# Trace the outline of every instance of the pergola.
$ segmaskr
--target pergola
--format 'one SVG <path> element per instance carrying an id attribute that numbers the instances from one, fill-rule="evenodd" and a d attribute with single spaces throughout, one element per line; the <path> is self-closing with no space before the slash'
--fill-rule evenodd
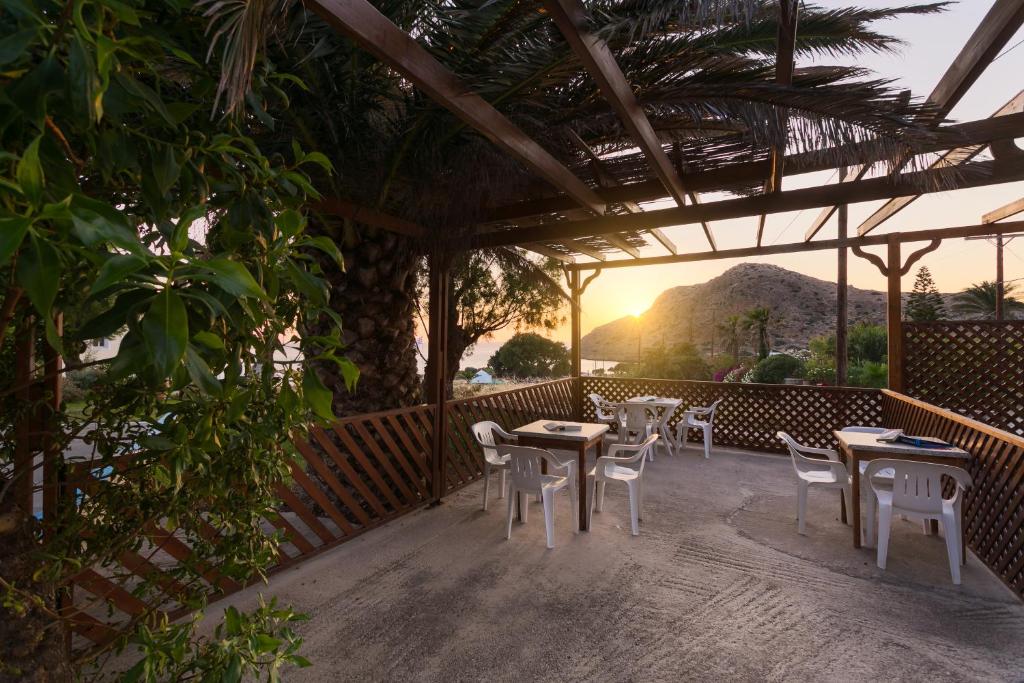
<path id="1" fill-rule="evenodd" d="M 518 202 L 489 207 L 466 239 L 430 240 L 428 230 L 412 221 L 340 199 L 325 199 L 322 211 L 425 240 L 430 259 L 429 348 L 427 370 L 428 401 L 440 406 L 445 399 L 445 368 L 450 254 L 460 249 L 517 246 L 563 262 L 571 295 L 573 376 L 580 377 L 580 297 L 587 283 L 600 271 L 613 268 L 827 250 L 838 252 L 837 323 L 837 375 L 841 382 L 846 372 L 846 286 L 848 249 L 876 265 L 888 281 L 889 387 L 898 390 L 903 388 L 899 327 L 901 319 L 900 277 L 943 240 L 1024 231 L 1024 221 L 996 223 L 1024 210 L 1020 201 L 990 213 L 980 224 L 877 235 L 872 232 L 922 194 L 1024 180 L 1024 152 L 1013 141 L 1024 134 L 1024 90 L 986 119 L 934 127 L 932 139 L 923 149 L 908 150 L 898 167 L 904 167 L 916 153 L 938 154 L 928 168 L 871 178 L 864 177 L 881 158 L 867 145 L 786 155 L 784 149 L 772 148 L 766 159 L 747 160 L 696 173 L 687 172 L 676 150 L 662 143 L 607 44 L 587 30 L 587 12 L 581 0 L 544 0 L 543 6 L 635 144 L 639 181 L 619 182 L 605 169 L 606 159 L 579 140 L 588 165 L 571 170 L 442 65 L 425 49 L 366 0 L 311 0 L 306 4 L 327 22 L 528 169 L 548 185 Z M 939 120 L 950 112 L 1024 22 L 1024 0 L 996 0 L 927 99 Z M 781 0 L 776 62 L 776 82 L 792 83 L 798 22 L 798 0 Z M 766 214 L 820 208 L 802 241 L 765 246 L 762 239 Z M 718 249 L 709 221 L 745 217 L 757 218 L 757 229 L 750 247 Z M 782 190 L 784 177 L 834 169 L 837 150 L 856 161 L 839 168 L 839 183 L 803 189 Z M 708 250 L 682 254 L 662 228 L 699 224 L 708 243 Z M 846 205 L 875 200 L 888 200 L 850 235 Z M 699 193 L 759 184 L 762 191 L 754 195 L 703 203 Z M 446 410 L 435 410 L 435 449 L 444 450 Z M 838 212 L 838 238 L 815 239 L 829 218 Z M 642 258 L 637 246 L 656 243 L 666 254 Z M 639 203 L 670 199 L 675 207 L 644 211 Z M 867 246 L 886 246 L 885 259 L 862 250 Z M 903 244 L 927 242 L 904 258 Z M 992 160 L 975 159 L 987 148 Z"/>

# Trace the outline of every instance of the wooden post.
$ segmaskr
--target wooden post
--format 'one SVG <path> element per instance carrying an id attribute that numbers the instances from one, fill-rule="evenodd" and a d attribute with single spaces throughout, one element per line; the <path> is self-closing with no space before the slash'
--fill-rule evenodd
<path id="1" fill-rule="evenodd" d="M 35 360 L 35 338 L 36 328 L 34 316 L 23 310 L 23 315 L 16 324 L 14 382 L 18 408 L 18 416 L 14 428 L 14 453 L 12 494 L 15 502 L 26 514 L 33 515 L 34 462 L 37 442 L 35 433 L 36 411 L 33 406 L 33 380 Z"/>
<path id="2" fill-rule="evenodd" d="M 1004 244 L 1003 237 L 1001 234 L 996 236 L 996 288 L 995 317 L 998 322 L 1004 320 L 1004 303 L 1005 293 L 1004 278 L 1003 255 L 1003 250 Z"/>
<path id="3" fill-rule="evenodd" d="M 835 382 L 837 386 L 845 386 L 848 381 L 848 254 L 846 246 L 837 249 L 837 282 L 836 303 L 837 307 L 835 335 L 836 339 L 835 354 Z M 847 239 L 848 233 L 848 205 L 839 205 L 838 212 L 838 239 L 843 240 Z M 843 167 L 841 174 L 846 173 Z"/>
<path id="4" fill-rule="evenodd" d="M 63 359 L 57 351 L 48 344 L 43 348 L 44 364 L 44 387 L 49 397 L 43 413 L 45 424 L 41 447 L 43 455 L 43 517 L 48 533 L 52 533 L 62 495 L 64 466 L 56 431 L 59 427 L 59 416 L 62 400 L 62 379 Z M 54 318 L 55 328 L 58 336 L 62 336 L 63 328 L 63 315 L 59 312 Z"/>
<path id="5" fill-rule="evenodd" d="M 901 277 L 902 273 L 901 264 L 900 243 L 895 235 L 890 235 L 887 241 L 887 324 L 888 356 L 888 389 L 903 393 L 902 307 L 901 296 Z"/>
<path id="6" fill-rule="evenodd" d="M 581 421 L 583 412 L 583 402 L 581 356 L 581 299 L 580 276 L 578 270 L 570 270 L 569 275 L 569 281 L 571 305 L 571 369 L 573 380 L 574 419 Z"/>
<path id="7" fill-rule="evenodd" d="M 429 288 L 428 355 L 425 373 L 427 401 L 434 404 L 434 411 L 432 446 L 432 504 L 439 504 L 446 490 L 447 460 L 447 381 L 448 312 L 450 287 L 450 255 L 434 252 L 429 257 Z"/>

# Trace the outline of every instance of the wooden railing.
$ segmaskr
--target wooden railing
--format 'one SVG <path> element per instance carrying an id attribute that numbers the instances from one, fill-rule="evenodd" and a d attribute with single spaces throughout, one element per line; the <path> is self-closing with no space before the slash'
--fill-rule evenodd
<path id="1" fill-rule="evenodd" d="M 886 426 L 903 429 L 910 434 L 935 437 L 954 444 L 969 452 L 972 456 L 966 466 L 973 479 L 973 484 L 966 492 L 964 503 L 964 531 L 968 547 L 1016 594 L 1024 599 L 1024 438 L 895 392 L 883 391 L 883 415 Z"/>
<path id="2" fill-rule="evenodd" d="M 312 426 L 308 438 L 292 439 L 301 458 L 290 465 L 290 477 L 276 488 L 282 505 L 262 522 L 267 534 L 280 530 L 285 538 L 271 572 L 282 570 L 431 502 L 433 462 L 432 445 L 434 406 L 419 406 L 342 418 L 327 428 Z M 240 590 L 244 585 L 221 574 L 215 566 L 197 566 L 192 550 L 195 543 L 216 542 L 217 532 L 198 517 L 172 529 L 159 520 L 147 525 L 137 550 L 123 553 L 114 564 L 87 568 L 71 578 L 65 614 L 75 634 L 76 650 L 102 644 L 131 628 L 133 621 L 162 613 L 174 618 L 186 614 L 186 594 L 206 593 L 212 601 Z M 468 428 L 478 420 L 493 420 L 508 428 L 540 418 L 571 419 L 573 380 L 565 379 L 448 403 L 448 445 L 444 471 L 448 493 L 477 480 L 482 475 L 480 455 Z M 81 462 L 70 469 L 66 494 L 75 504 L 114 482 L 111 471 Z M 146 577 L 157 589 L 140 593 L 139 586 Z"/>
<path id="3" fill-rule="evenodd" d="M 656 395 L 682 399 L 685 406 L 707 406 L 719 398 L 723 399 L 716 412 L 713 438 L 716 445 L 770 452 L 784 452 L 785 448 L 776 435 L 777 431 L 785 431 L 802 443 L 816 447 L 836 447 L 833 431 L 839 425 L 881 426 L 882 422 L 881 393 L 874 389 L 706 382 L 701 381 L 583 377 L 583 419 L 595 419 L 595 409 L 588 396 L 594 392 L 609 401 L 618 402 L 640 395 Z M 683 414 L 680 409 L 672 420 L 673 428 Z M 693 433 L 690 438 L 700 440 L 700 434 Z"/>

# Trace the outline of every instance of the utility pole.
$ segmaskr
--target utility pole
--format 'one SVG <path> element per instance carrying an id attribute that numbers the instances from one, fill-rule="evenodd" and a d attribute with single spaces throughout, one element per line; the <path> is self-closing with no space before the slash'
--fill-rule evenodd
<path id="1" fill-rule="evenodd" d="M 982 239 L 994 244 L 996 248 L 996 286 L 995 319 L 1001 322 L 1004 318 L 1005 281 L 1004 274 L 1004 261 L 1003 252 L 1005 246 L 1018 237 L 1024 237 L 1024 233 L 1013 233 L 1011 234 L 1002 234 L 971 237 L 964 238 L 967 240 L 978 240 Z"/>

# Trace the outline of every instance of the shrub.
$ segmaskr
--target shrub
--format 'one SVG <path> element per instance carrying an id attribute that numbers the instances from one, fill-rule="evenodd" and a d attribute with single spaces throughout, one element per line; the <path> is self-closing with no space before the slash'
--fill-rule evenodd
<path id="1" fill-rule="evenodd" d="M 806 368 L 804 362 L 797 358 L 786 354 L 777 354 L 768 357 L 758 362 L 751 375 L 752 382 L 759 383 L 779 384 L 787 377 L 802 377 Z"/>
<path id="2" fill-rule="evenodd" d="M 874 388 L 886 388 L 888 380 L 888 368 L 886 363 L 869 361 L 851 366 L 849 373 L 849 382 L 851 386 Z"/>

